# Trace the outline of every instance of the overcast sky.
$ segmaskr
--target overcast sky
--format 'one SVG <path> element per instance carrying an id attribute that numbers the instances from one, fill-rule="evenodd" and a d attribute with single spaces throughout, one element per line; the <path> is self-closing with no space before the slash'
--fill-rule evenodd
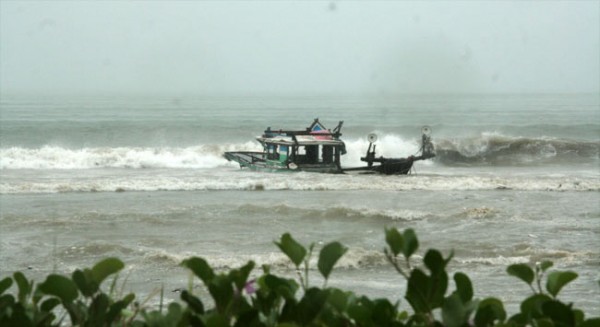
<path id="1" fill-rule="evenodd" d="M 390 95 L 406 93 L 471 93 L 600 92 L 600 1 L 432 1 L 420 2 L 398 1 L 334 1 L 328 2 L 302 1 L 164 1 L 80 1 L 0 1 L 0 95 L 15 92 L 62 93 L 131 93 L 221 95 Z"/>

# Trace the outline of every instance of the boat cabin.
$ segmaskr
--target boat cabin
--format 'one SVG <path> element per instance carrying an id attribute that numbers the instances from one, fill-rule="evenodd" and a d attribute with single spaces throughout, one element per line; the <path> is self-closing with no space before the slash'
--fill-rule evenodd
<path id="1" fill-rule="evenodd" d="M 316 118 L 311 126 L 303 130 L 296 131 L 286 130 L 273 130 L 269 127 L 257 140 L 263 147 L 263 152 L 229 152 L 225 154 L 225 158 L 238 162 L 243 167 L 249 167 L 255 169 L 280 170 L 294 170 L 329 173 L 342 173 L 340 162 L 340 156 L 346 153 L 344 142 L 339 139 L 342 122 L 332 131 L 325 128 Z"/>

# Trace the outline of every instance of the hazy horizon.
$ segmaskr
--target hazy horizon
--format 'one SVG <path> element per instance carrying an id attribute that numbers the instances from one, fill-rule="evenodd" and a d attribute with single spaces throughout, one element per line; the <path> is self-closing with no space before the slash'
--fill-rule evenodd
<path id="1" fill-rule="evenodd" d="M 600 89 L 600 1 L 515 2 L 411 2 L 346 2 L 342 1 L 288 2 L 186 2 L 143 2 L 1 1 L 0 6 L 0 94 L 75 95 L 257 96 L 383 96 L 441 94 L 497 94 L 598 93 Z"/>

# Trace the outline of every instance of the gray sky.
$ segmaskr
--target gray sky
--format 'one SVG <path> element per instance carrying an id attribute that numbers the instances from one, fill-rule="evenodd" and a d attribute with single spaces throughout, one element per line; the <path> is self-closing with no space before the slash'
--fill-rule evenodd
<path id="1" fill-rule="evenodd" d="M 594 1 L 464 1 L 393 2 L 361 1 L 305 2 L 161 1 L 81 1 L 0 1 L 0 92 L 77 93 L 130 93 L 220 95 L 390 95 L 406 93 L 600 92 L 600 1 Z"/>

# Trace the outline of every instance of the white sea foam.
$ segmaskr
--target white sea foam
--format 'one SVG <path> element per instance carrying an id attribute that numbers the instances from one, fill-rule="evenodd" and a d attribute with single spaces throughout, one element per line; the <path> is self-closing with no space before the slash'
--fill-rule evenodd
<path id="1" fill-rule="evenodd" d="M 518 256 L 510 257 L 498 256 L 496 257 L 482 257 L 462 259 L 456 259 L 459 263 L 466 264 L 481 264 L 498 266 L 507 266 L 512 264 L 525 263 L 531 262 L 529 256 Z"/>
<path id="2" fill-rule="evenodd" d="M 600 191 L 600 178 L 552 177 L 497 177 L 475 176 L 445 176 L 419 175 L 415 176 L 329 175 L 320 175 L 315 179 L 315 174 L 307 173 L 283 174 L 274 174 L 239 171 L 235 170 L 230 172 L 192 171 L 186 175 L 154 175 L 150 169 L 147 174 L 130 174 L 98 177 L 88 176 L 67 178 L 63 177 L 53 178 L 49 175 L 35 180 L 14 178 L 3 178 L 0 182 L 0 194 L 19 193 L 101 192 L 140 191 L 183 191 L 206 190 L 248 190 L 252 191 L 289 190 L 311 191 L 318 190 L 368 190 L 391 191 L 426 190 L 503 190 L 546 191 Z"/>
<path id="3" fill-rule="evenodd" d="M 242 266 L 249 261 L 254 261 L 258 266 L 267 265 L 277 269 L 283 269 L 288 270 L 295 269 L 293 263 L 282 252 L 270 252 L 250 254 L 249 255 L 239 254 L 232 256 L 220 254 L 197 254 L 189 252 L 181 253 L 171 253 L 161 250 L 149 250 L 144 259 L 151 262 L 160 261 L 165 261 L 176 265 L 185 259 L 194 256 L 198 256 L 204 258 L 214 269 L 230 269 Z M 361 248 L 350 248 L 336 264 L 336 268 L 343 269 L 359 268 L 386 265 L 387 260 L 381 250 L 368 250 Z M 312 257 L 309 265 L 313 270 L 317 268 L 319 246 L 317 246 L 317 254 Z"/>
<path id="4" fill-rule="evenodd" d="M 227 164 L 226 160 L 222 157 L 223 153 L 229 151 L 261 151 L 262 148 L 258 142 L 250 141 L 244 143 L 206 144 L 188 147 L 104 147 L 73 149 L 55 146 L 44 146 L 40 148 L 33 148 L 13 147 L 0 149 L 0 169 L 86 169 L 109 168 L 128 168 L 132 169 L 149 168 L 213 168 Z M 394 135 L 385 135 L 378 140 L 377 155 L 392 157 L 405 157 L 419 152 L 416 140 L 404 140 Z M 364 166 L 360 157 L 365 155 L 368 144 L 367 139 L 346 140 L 346 147 L 348 154 L 341 158 L 345 166 Z"/>
<path id="5" fill-rule="evenodd" d="M 600 191 L 600 178 L 596 169 L 584 170 L 585 174 L 566 174 L 562 171 L 541 174 L 531 169 L 522 174 L 515 174 L 513 168 L 500 173 L 498 168 L 490 167 L 484 169 L 447 167 L 431 161 L 421 161 L 415 165 L 417 171 L 437 172 L 414 176 L 346 175 L 318 175 L 307 173 L 283 174 L 270 174 L 245 171 L 240 172 L 236 163 L 229 162 L 221 156 L 225 151 L 259 151 L 261 147 L 256 141 L 249 141 L 244 143 L 214 144 L 204 144 L 188 147 L 169 147 L 141 148 L 131 147 L 70 149 L 61 147 L 49 146 L 33 149 L 18 147 L 0 149 L 0 168 L 3 177 L 0 181 L 0 194 L 23 193 L 95 192 L 136 191 L 237 190 L 370 190 L 393 191 L 416 190 L 482 190 L 505 189 L 543 191 Z M 418 139 L 407 140 L 391 134 L 382 134 L 377 142 L 377 155 L 401 157 L 416 154 L 419 148 Z M 360 159 L 366 152 L 369 142 L 365 139 L 347 139 L 346 144 L 348 154 L 341 159 L 343 167 L 364 166 Z M 22 170 L 27 170 L 28 178 L 23 178 Z"/>
<path id="6" fill-rule="evenodd" d="M 112 148 L 106 147 L 74 149 L 52 146 L 46 146 L 35 149 L 16 147 L 0 149 L 0 169 L 87 169 L 110 168 L 212 168 L 227 164 L 227 161 L 221 156 L 224 152 L 244 149 L 251 150 L 259 150 L 260 146 L 251 142 L 241 144 L 203 145 L 182 148 L 170 147 L 144 148 L 130 147 L 118 147 Z"/>
<path id="7" fill-rule="evenodd" d="M 250 140 L 242 143 L 202 144 L 184 147 L 87 147 L 75 149 L 48 145 L 37 148 L 13 147 L 0 149 L 0 169 L 77 169 L 122 168 L 136 169 L 147 168 L 213 168 L 224 165 L 228 162 L 221 156 L 228 151 L 262 151 L 259 142 Z M 600 143 L 594 142 L 581 142 L 543 138 L 516 138 L 493 133 L 484 133 L 478 137 L 463 139 L 433 139 L 438 156 L 435 160 L 440 163 L 454 165 L 495 165 L 532 164 L 538 162 L 551 162 L 565 160 L 571 162 L 597 160 Z M 397 135 L 380 133 L 376 146 L 376 155 L 391 158 L 405 157 L 419 153 L 420 142 L 417 138 L 405 139 Z M 347 154 L 342 157 L 342 166 L 347 167 L 365 166 L 360 158 L 365 156 L 369 144 L 366 138 L 353 139 L 345 138 Z M 431 164 L 431 160 L 419 164 Z"/>
<path id="8" fill-rule="evenodd" d="M 416 139 L 408 140 L 392 134 L 380 134 L 376 144 L 376 155 L 377 157 L 381 156 L 394 158 L 411 156 L 418 153 L 420 146 Z M 366 150 L 368 149 L 369 143 L 366 138 L 362 139 L 350 139 L 345 141 L 346 147 L 348 153 L 342 159 L 344 165 L 349 167 L 362 166 L 366 164 L 359 159 L 366 155 Z"/>

